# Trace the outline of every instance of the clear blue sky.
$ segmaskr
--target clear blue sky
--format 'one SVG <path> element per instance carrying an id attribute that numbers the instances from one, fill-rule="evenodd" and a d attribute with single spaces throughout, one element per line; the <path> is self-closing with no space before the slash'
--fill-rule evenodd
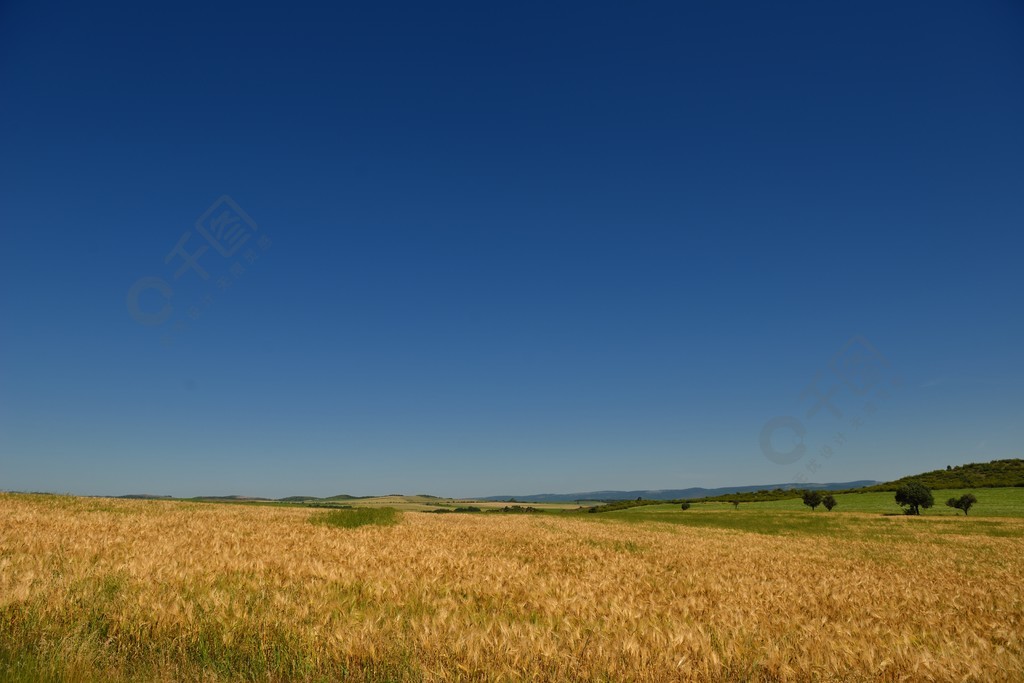
<path id="1" fill-rule="evenodd" d="M 1018 2 L 715 3 L 511 5 L 168 3 L 39 4 L 16 0 L 0 7 L 0 488 L 83 493 L 318 495 L 402 492 L 462 495 L 675 487 L 885 478 L 957 463 L 1024 454 L 1024 5 Z M 230 195 L 258 227 L 240 250 L 227 258 L 210 246 L 198 259 L 210 279 L 165 258 L 187 231 L 190 253 L 206 243 L 196 221 L 222 195 Z M 862 396 L 841 383 L 829 361 L 858 334 L 885 358 Z M 781 465 L 765 456 L 758 440 L 767 420 L 795 416 L 805 428 L 803 459 Z M 162 279 L 173 292 L 164 324 L 142 326 L 125 303 L 132 284 L 146 277 Z M 840 419 L 802 393 L 819 371 Z M 163 296 L 150 286 L 135 303 L 143 316 L 163 311 Z M 772 434 L 772 450 L 793 447 L 793 431 Z M 841 433 L 831 456 L 810 462 Z"/>

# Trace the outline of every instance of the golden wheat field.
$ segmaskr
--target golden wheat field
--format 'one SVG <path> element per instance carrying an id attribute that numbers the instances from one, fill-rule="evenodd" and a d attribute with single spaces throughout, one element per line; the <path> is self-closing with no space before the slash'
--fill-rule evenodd
<path id="1" fill-rule="evenodd" d="M 12 495 L 0 495 L 0 671 L 9 680 L 396 681 L 858 681 L 1024 681 L 1024 546 L 1022 520 L 912 519 L 848 514 L 841 533 L 758 533 L 664 523 L 593 519 L 596 515 L 402 514 L 397 524 L 346 529 L 314 524 L 308 509 Z"/>

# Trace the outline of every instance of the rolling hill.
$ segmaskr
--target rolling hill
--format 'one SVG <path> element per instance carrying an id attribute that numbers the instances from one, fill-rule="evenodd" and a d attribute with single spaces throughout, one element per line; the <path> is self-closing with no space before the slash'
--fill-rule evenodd
<path id="1" fill-rule="evenodd" d="M 552 493 L 515 496 L 495 496 L 476 498 L 476 500 L 539 503 L 587 501 L 610 501 L 643 499 L 648 500 L 669 500 L 702 498 L 739 493 L 748 493 L 775 489 L 792 490 L 800 489 L 843 490 L 874 485 L 879 482 L 873 480 L 859 480 L 850 482 L 828 483 L 794 483 L 707 488 L 696 487 L 681 489 L 653 490 L 634 490 L 630 491 L 612 490 L 560 494 Z"/>
<path id="2" fill-rule="evenodd" d="M 1024 459 L 1004 459 L 983 463 L 970 463 L 962 465 L 948 466 L 946 468 L 904 477 L 891 482 L 879 483 L 864 488 L 869 491 L 895 491 L 900 485 L 913 481 L 918 482 L 932 489 L 954 489 L 1007 487 L 1024 486 Z"/>

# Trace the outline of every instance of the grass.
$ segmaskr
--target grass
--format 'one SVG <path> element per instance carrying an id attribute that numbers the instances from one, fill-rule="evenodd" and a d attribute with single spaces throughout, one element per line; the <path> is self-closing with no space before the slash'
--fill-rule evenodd
<path id="1" fill-rule="evenodd" d="M 950 508 L 944 504 L 949 497 L 958 497 L 966 493 L 975 493 L 979 502 L 970 511 L 970 517 L 1013 517 L 1024 518 L 1024 487 L 1007 487 L 1009 488 L 971 489 L 938 489 L 933 491 L 935 507 L 923 510 L 923 514 L 929 516 L 964 516 L 961 511 Z M 888 514 L 902 514 L 902 508 L 895 503 L 893 491 L 881 492 L 849 493 L 835 495 L 838 505 L 832 512 L 854 512 Z M 772 510 L 799 510 L 810 511 L 799 498 L 787 500 L 766 502 L 761 504 Z M 818 512 L 824 512 L 823 508 L 818 507 Z"/>
<path id="2" fill-rule="evenodd" d="M 399 512 L 393 508 L 385 507 L 381 508 L 362 508 L 340 509 L 313 515 L 309 520 L 315 524 L 341 528 L 354 528 L 367 525 L 388 526 L 396 524 L 399 518 Z"/>
<path id="3" fill-rule="evenodd" d="M 822 511 L 759 510 L 753 504 L 747 509 L 694 509 L 684 512 L 673 506 L 652 506 L 596 515 L 598 521 L 637 523 L 664 523 L 700 529 L 720 529 L 749 533 L 782 536 L 823 536 L 876 541 L 902 541 L 926 535 L 935 540 L 943 536 L 967 535 L 971 537 L 989 536 L 1024 539 L 1024 527 L 1018 520 L 989 518 L 962 518 L 958 520 L 950 516 L 922 517 L 840 514 L 834 511 L 830 514 Z"/>
<path id="4" fill-rule="evenodd" d="M 0 681 L 102 681 L 559 681 L 1024 680 L 1024 520 L 1008 517 L 892 516 L 763 507 L 642 508 L 607 514 L 427 514 L 370 508 L 316 512 L 313 525 L 307 508 L 0 495 Z M 366 514 L 390 524 L 364 523 L 354 532 L 345 532 Z M 341 530 L 326 521 L 339 515 Z"/>
<path id="5" fill-rule="evenodd" d="M 683 511 L 678 504 L 648 505 L 617 511 L 587 515 L 598 520 L 626 522 L 657 522 L 707 529 L 713 528 L 772 535 L 842 535 L 865 539 L 905 539 L 909 532 L 906 523 L 914 523 L 919 520 L 908 520 L 894 500 L 894 492 L 869 492 L 861 493 L 835 494 L 839 506 L 829 513 L 822 506 L 813 512 L 798 499 L 745 503 L 734 509 L 731 504 L 722 502 L 693 503 L 688 510 Z M 966 519 L 961 511 L 947 507 L 943 501 L 970 491 L 964 490 L 942 490 L 932 492 L 937 505 L 924 511 L 921 517 L 935 520 L 926 530 L 934 538 L 967 533 L 974 536 L 1019 537 L 1024 527 L 1012 522 L 1014 518 L 1024 518 L 1024 488 L 1010 488 L 973 490 L 980 500 Z M 855 524 L 850 521 L 855 516 L 859 519 Z M 912 534 L 921 533 L 915 527 Z"/>
<path id="6" fill-rule="evenodd" d="M 965 493 L 974 493 L 979 501 L 970 511 L 970 517 L 1009 517 L 1024 518 L 1024 487 L 1008 487 L 984 489 L 942 489 L 933 491 L 936 506 L 922 511 L 924 516 L 964 516 L 962 512 L 945 506 L 945 502 L 948 498 L 961 496 Z M 873 491 L 861 493 L 847 493 L 833 494 L 839 504 L 830 514 L 855 512 L 900 515 L 903 510 L 894 500 L 894 491 Z M 801 498 L 797 497 L 781 500 L 741 503 L 735 512 L 751 511 L 770 512 L 782 511 L 810 512 L 809 508 L 803 504 Z M 678 504 L 653 504 L 629 508 L 623 512 L 630 514 L 658 514 L 671 511 L 683 513 Z M 711 502 L 693 502 L 688 512 L 735 511 L 731 503 L 715 501 Z M 820 506 L 814 514 L 822 513 L 829 514 Z M 596 513 L 600 516 L 612 513 Z"/>

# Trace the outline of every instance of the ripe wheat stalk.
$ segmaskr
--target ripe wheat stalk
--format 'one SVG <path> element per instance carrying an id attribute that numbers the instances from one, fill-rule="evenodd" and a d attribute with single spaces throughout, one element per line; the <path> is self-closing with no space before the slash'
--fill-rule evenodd
<path id="1" fill-rule="evenodd" d="M 338 529 L 309 523 L 310 511 L 301 509 L 0 495 L 0 661 L 28 657 L 37 669 L 72 680 L 236 680 L 637 681 L 814 680 L 957 681 L 1024 680 L 1024 523 L 1005 520 L 1006 536 L 956 534 L 916 520 L 891 519 L 893 534 L 858 534 L 855 515 L 845 536 L 777 536 L 651 523 L 631 524 L 565 516 L 441 515 L 406 513 L 396 526 Z"/>

